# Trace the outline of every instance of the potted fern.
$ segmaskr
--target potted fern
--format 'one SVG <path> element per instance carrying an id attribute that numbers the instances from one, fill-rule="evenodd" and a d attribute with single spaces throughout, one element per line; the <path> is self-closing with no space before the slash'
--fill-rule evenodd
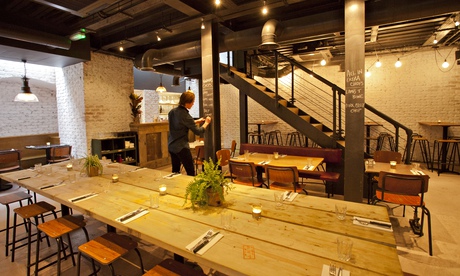
<path id="1" fill-rule="evenodd" d="M 95 176 L 99 175 L 103 173 L 103 168 L 102 164 L 99 159 L 98 155 L 97 154 L 95 155 L 87 155 L 84 159 L 84 163 L 82 168 L 82 172 L 86 172 L 89 177 Z"/>
<path id="2" fill-rule="evenodd" d="M 196 175 L 192 181 L 187 185 L 185 196 L 185 204 L 189 199 L 192 205 L 192 209 L 196 209 L 197 207 L 212 206 L 221 206 L 225 200 L 224 195 L 229 191 L 227 190 L 232 189 L 231 185 L 224 176 L 224 173 L 220 169 L 220 159 L 216 164 L 210 157 L 209 161 L 204 160 L 204 167 L 203 171 Z"/>

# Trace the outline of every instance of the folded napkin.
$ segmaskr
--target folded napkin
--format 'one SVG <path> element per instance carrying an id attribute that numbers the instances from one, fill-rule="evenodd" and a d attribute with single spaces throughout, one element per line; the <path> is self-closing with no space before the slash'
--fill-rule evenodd
<path id="1" fill-rule="evenodd" d="M 262 161 L 257 164 L 263 165 L 268 164 L 271 162 L 269 161 Z"/>
<path id="2" fill-rule="evenodd" d="M 77 202 L 89 199 L 98 195 L 97 193 L 90 193 L 83 195 L 79 196 L 69 199 L 70 202 Z"/>
<path id="3" fill-rule="evenodd" d="M 327 276 L 331 275 L 329 273 L 329 267 L 331 266 L 324 264 L 323 265 L 321 276 Z M 338 266 L 336 270 L 336 275 L 338 276 L 350 276 L 350 271 L 344 269 L 343 268 L 341 273 L 342 274 L 338 275 L 338 268 L 339 270 Z"/>
<path id="4" fill-rule="evenodd" d="M 115 219 L 116 221 L 125 224 L 132 221 L 149 213 L 148 209 L 146 209 L 140 208 L 136 210 L 128 213 L 119 217 Z"/>
<path id="5" fill-rule="evenodd" d="M 170 174 L 169 174 L 163 177 L 163 178 L 167 179 L 171 179 L 173 178 L 182 175 L 179 173 L 172 173 Z"/>
<path id="6" fill-rule="evenodd" d="M 366 227 L 382 230 L 390 232 L 393 232 L 392 225 L 390 224 L 392 223 L 375 220 L 354 216 L 353 219 L 353 224 Z"/>
<path id="7" fill-rule="evenodd" d="M 198 255 L 202 255 L 215 244 L 222 238 L 223 238 L 223 234 L 219 233 L 213 237 L 212 238 L 207 244 L 198 251 L 195 253 Z M 214 234 L 217 233 L 212 230 L 211 230 L 207 231 L 199 237 L 186 246 L 186 249 L 190 251 L 193 251 L 193 248 L 199 243 L 203 240 L 203 238 L 211 231 L 213 235 Z"/>
<path id="8" fill-rule="evenodd" d="M 425 173 L 423 171 L 419 170 L 411 170 L 411 173 L 415 175 L 425 175 Z"/>
<path id="9" fill-rule="evenodd" d="M 287 191 L 283 193 L 283 200 L 286 201 L 292 202 L 294 199 L 298 194 L 299 193 L 295 193 Z M 287 198 L 287 197 L 289 193 L 289 198 Z"/>
<path id="10" fill-rule="evenodd" d="M 287 154 L 280 154 L 279 157 L 283 157 L 287 156 Z"/>
<path id="11" fill-rule="evenodd" d="M 315 167 L 311 165 L 307 165 L 302 169 L 307 170 L 313 170 L 314 168 Z"/>

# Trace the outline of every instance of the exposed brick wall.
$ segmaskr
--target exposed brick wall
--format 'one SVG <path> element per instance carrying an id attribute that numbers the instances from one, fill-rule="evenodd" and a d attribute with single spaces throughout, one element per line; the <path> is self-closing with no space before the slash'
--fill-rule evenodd
<path id="1" fill-rule="evenodd" d="M 0 86 L 2 90 L 0 100 L 1 111 L 0 112 L 1 117 L 0 124 L 0 137 L 6 137 L 27 135 L 53 133 L 58 133 L 56 104 L 55 95 L 56 91 L 54 82 L 55 74 L 55 67 L 42 66 L 26 63 L 26 75 L 29 80 L 29 85 L 32 91 L 39 99 L 39 103 L 22 103 L 13 101 L 16 95 L 21 92 L 22 82 L 22 78 L 24 74 L 24 64 L 20 62 L 13 62 L 0 60 Z"/>

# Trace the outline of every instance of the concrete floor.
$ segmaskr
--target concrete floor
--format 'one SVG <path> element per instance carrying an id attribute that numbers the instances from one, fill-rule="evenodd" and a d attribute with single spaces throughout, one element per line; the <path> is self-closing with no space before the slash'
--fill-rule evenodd
<path id="1" fill-rule="evenodd" d="M 402 208 L 392 206 L 388 208 L 393 226 L 398 248 L 398 254 L 403 271 L 408 275 L 460 275 L 460 248 L 459 244 L 460 238 L 456 236 L 457 230 L 456 226 L 460 224 L 460 201 L 456 201 L 455 196 L 460 193 L 460 175 L 443 173 L 439 176 L 435 173 L 430 173 L 430 182 L 429 191 L 426 195 L 426 204 L 432 215 L 433 251 L 433 256 L 428 255 L 428 239 L 426 228 L 424 237 L 419 237 L 413 234 L 408 222 L 413 214 L 412 209 L 406 209 L 406 217 L 402 217 Z M 0 232 L 0 239 L 0 266 L 3 273 L 10 276 L 26 275 L 26 248 L 17 249 L 15 262 L 11 262 L 9 257 L 4 255 L 5 232 Z M 150 269 L 164 258 L 173 257 L 172 253 L 142 241 L 138 241 L 140 250 L 143 257 L 145 269 Z M 138 266 L 139 262 L 136 253 L 131 253 L 123 260 L 115 262 L 115 269 L 118 275 L 142 275 Z M 91 218 L 87 218 L 87 227 L 91 239 L 107 231 L 105 225 Z M 63 262 L 61 275 L 76 275 L 76 270 L 69 259 Z M 322 185 L 309 185 L 310 195 L 326 196 Z M 75 232 L 72 239 L 74 246 L 84 242 L 84 235 L 80 232 Z M 90 263 L 86 260 L 82 260 L 82 275 L 89 275 L 91 271 Z M 56 266 L 54 265 L 40 272 L 40 275 L 56 275 Z M 6 208 L 1 204 L 0 227 L 4 228 L 6 217 Z M 47 251 L 54 252 L 56 247 L 54 242 L 49 250 L 46 246 L 41 246 L 41 256 L 45 255 Z M 108 267 L 103 267 L 98 275 L 111 275 Z M 9 190 L 1 193 L 0 196 L 22 189 L 16 186 Z M 218 276 L 219 273 L 203 267 L 204 272 Z M 19 231 L 23 234 L 25 228 L 21 227 Z M 342 197 L 336 194 L 335 198 L 339 199 Z M 163 170 L 170 171 L 167 166 Z"/>

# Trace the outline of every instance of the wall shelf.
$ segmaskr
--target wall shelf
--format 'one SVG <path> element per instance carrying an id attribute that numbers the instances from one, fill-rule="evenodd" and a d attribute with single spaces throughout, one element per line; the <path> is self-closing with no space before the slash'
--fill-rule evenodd
<path id="1" fill-rule="evenodd" d="M 138 161 L 137 146 L 137 137 L 134 135 L 130 136 L 114 137 L 100 138 L 102 139 L 92 139 L 92 154 L 96 154 L 102 159 L 103 157 L 114 162 L 118 162 L 117 160 L 121 157 L 123 164 L 137 165 Z"/>

